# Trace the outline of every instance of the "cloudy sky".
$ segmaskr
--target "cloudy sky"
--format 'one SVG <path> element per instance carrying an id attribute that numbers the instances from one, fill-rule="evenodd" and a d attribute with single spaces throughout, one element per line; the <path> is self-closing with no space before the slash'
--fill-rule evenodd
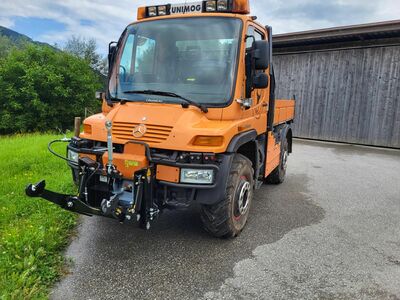
<path id="1" fill-rule="evenodd" d="M 47 0 L 0 0 L 0 25 L 7 27 L 24 34 L 36 40 L 54 44 L 63 45 L 67 39 L 73 35 L 96 39 L 98 43 L 100 52 L 105 53 L 106 46 L 109 41 L 117 39 L 125 26 L 136 19 L 137 7 L 142 5 L 186 2 L 182 0 L 152 0 L 148 1 L 136 0 L 65 0 L 61 1 Z M 252 15 L 257 15 L 260 22 L 264 24 L 272 25 L 275 33 L 281 33 L 337 26 L 400 19 L 400 0 L 378 0 L 372 1 L 358 0 L 251 0 Z"/>

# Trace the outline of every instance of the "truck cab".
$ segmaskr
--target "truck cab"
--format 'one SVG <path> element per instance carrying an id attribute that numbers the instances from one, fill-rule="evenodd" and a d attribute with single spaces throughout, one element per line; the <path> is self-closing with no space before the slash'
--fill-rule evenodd
<path id="1" fill-rule="evenodd" d="M 196 203 L 201 206 L 201 216 L 205 229 L 216 237 L 235 237 L 242 231 L 247 221 L 254 191 L 266 182 L 278 184 L 284 182 L 288 157 L 292 150 L 292 127 L 295 105 L 294 100 L 277 100 L 274 95 L 275 87 L 272 54 L 272 28 L 256 23 L 256 17 L 251 16 L 249 2 L 241 0 L 216 0 L 189 3 L 139 7 L 137 21 L 127 26 L 118 42 L 110 43 L 108 85 L 107 90 L 97 96 L 102 102 L 102 112 L 84 120 L 83 132 L 69 141 L 66 159 L 72 170 L 73 178 L 79 189 L 78 195 L 53 194 L 45 189 L 43 182 L 27 187 L 28 196 L 45 198 L 67 209 L 88 215 L 100 215 L 114 218 L 122 222 L 134 219 L 147 229 L 162 209 L 184 208 Z"/>

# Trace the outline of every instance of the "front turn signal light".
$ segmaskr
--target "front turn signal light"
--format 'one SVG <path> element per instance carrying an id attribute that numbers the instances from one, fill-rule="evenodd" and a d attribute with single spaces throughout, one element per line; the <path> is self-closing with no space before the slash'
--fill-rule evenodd
<path id="1" fill-rule="evenodd" d="M 88 135 L 92 134 L 92 126 L 88 124 L 84 124 L 83 129 L 83 130 L 85 134 L 90 134 Z"/>
<path id="2" fill-rule="evenodd" d="M 224 140 L 223 136 L 197 136 L 194 140 L 193 145 L 198 146 L 222 146 Z"/>

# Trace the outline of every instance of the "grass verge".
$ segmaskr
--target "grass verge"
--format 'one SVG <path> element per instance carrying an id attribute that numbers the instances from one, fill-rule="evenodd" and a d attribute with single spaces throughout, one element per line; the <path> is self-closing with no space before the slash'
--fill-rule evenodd
<path id="1" fill-rule="evenodd" d="M 46 299 L 50 288 L 62 273 L 65 262 L 61 252 L 68 243 L 68 238 L 76 222 L 76 216 L 57 207 L 41 199 L 31 199 L 26 197 L 24 191 L 25 186 L 29 183 L 45 179 L 48 187 L 52 190 L 68 193 L 74 192 L 70 171 L 65 162 L 52 156 L 47 150 L 47 142 L 60 136 L 53 135 L 44 135 L 34 134 L 8 137 L 0 137 L 0 278 L 0 299 Z M 65 144 L 55 147 L 60 153 L 65 153 Z"/>

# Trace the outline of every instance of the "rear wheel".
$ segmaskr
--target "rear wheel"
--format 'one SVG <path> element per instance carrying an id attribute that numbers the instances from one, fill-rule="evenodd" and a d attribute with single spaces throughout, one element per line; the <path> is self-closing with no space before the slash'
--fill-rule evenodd
<path id="1" fill-rule="evenodd" d="M 287 138 L 285 138 L 282 142 L 281 147 L 280 162 L 278 166 L 267 178 L 266 182 L 269 183 L 276 184 L 280 184 L 284 182 L 286 174 L 288 157 L 289 155 L 289 150 Z"/>
<path id="2" fill-rule="evenodd" d="M 219 203 L 212 205 L 203 205 L 201 212 L 201 219 L 206 230 L 214 236 L 222 238 L 229 238 L 236 237 L 244 228 L 247 221 L 253 196 L 254 186 L 252 162 L 242 155 L 236 154 L 233 161 L 228 181 L 224 199 Z"/>

